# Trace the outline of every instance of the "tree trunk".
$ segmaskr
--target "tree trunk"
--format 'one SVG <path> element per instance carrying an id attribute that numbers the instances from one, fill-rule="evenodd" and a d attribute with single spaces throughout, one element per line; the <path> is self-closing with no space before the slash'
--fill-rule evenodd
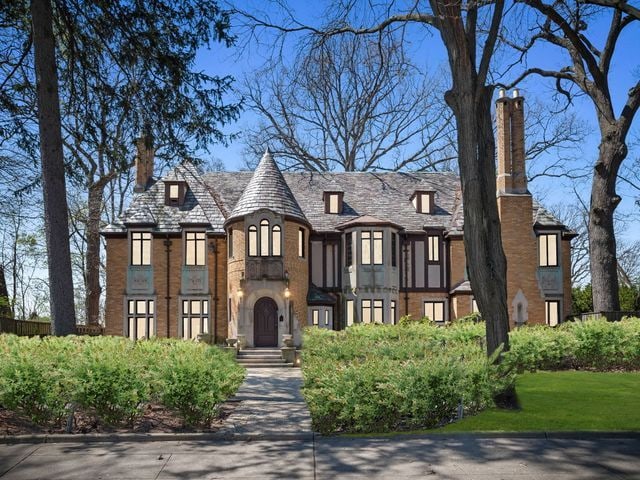
<path id="1" fill-rule="evenodd" d="M 10 302 L 9 297 L 5 276 L 4 265 L 0 264 L 0 317 L 13 318 L 13 314 Z"/>
<path id="2" fill-rule="evenodd" d="M 446 98 L 456 117 L 458 138 L 460 175 L 464 208 L 464 242 L 469 275 L 476 300 L 486 322 L 487 348 L 488 355 L 492 355 L 502 344 L 503 352 L 509 349 L 509 325 L 507 304 L 506 273 L 506 259 L 502 248 L 500 223 L 496 201 L 495 154 L 495 142 L 491 125 L 491 87 L 486 87 L 476 100 L 473 92 L 450 91 Z"/>
<path id="3" fill-rule="evenodd" d="M 475 27 L 476 12 L 468 12 L 466 29 L 463 20 L 462 6 L 460 2 L 444 2 L 440 0 L 431 0 L 430 4 L 437 18 L 436 25 L 447 50 L 453 86 L 445 95 L 445 101 L 453 111 L 457 127 L 458 156 L 464 211 L 464 243 L 469 276 L 475 297 L 486 324 L 487 352 L 490 357 L 502 346 L 502 351 L 509 351 L 509 322 L 507 304 L 506 269 L 506 259 L 502 246 L 500 222 L 496 198 L 495 141 L 492 127 L 491 106 L 493 87 L 487 86 L 476 64 L 477 43 Z M 518 408 L 515 386 L 513 387 L 493 398 L 498 406 L 506 408 Z M 499 22 L 504 2 L 496 2 L 495 17 Z M 499 364 L 502 355 L 498 354 L 494 360 Z M 493 54 L 483 50 L 483 56 Z M 483 49 L 492 48 L 488 43 Z M 498 35 L 495 29 L 493 35 Z"/>
<path id="4" fill-rule="evenodd" d="M 627 146 L 620 139 L 616 128 L 612 126 L 611 133 L 602 130 L 602 139 L 599 149 L 599 157 L 593 173 L 589 226 L 590 267 L 591 271 L 593 303 L 593 310 L 597 312 L 604 311 L 620 311 L 619 296 L 619 287 L 617 271 L 616 241 L 614 227 L 614 212 L 621 199 L 617 194 L 615 189 L 618 171 L 621 163 L 627 155 Z"/>
<path id="5" fill-rule="evenodd" d="M 101 247 L 99 230 L 100 226 L 102 208 L 103 192 L 104 188 L 102 183 L 89 185 L 88 194 L 88 215 L 86 227 L 86 249 L 85 266 L 86 276 L 85 280 L 86 292 L 85 306 L 86 310 L 86 320 L 88 325 L 97 325 L 99 322 L 101 289 L 100 280 L 100 247 Z"/>
<path id="6" fill-rule="evenodd" d="M 37 100 L 42 170 L 42 186 L 44 202 L 44 218 L 48 260 L 50 303 L 52 326 L 52 334 L 57 335 L 75 334 L 75 309 L 69 241 L 68 213 L 61 131 L 60 111 L 55 52 L 55 41 L 52 28 L 52 8 L 50 0 L 31 0 L 31 10 L 36 78 Z"/>

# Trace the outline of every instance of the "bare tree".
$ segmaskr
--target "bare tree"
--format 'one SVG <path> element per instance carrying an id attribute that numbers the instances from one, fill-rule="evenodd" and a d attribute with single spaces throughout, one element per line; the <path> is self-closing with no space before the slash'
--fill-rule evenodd
<path id="1" fill-rule="evenodd" d="M 553 178 L 566 178 L 572 181 L 586 178 L 589 173 L 588 169 L 582 168 L 584 164 L 582 146 L 590 130 L 587 124 L 573 112 L 552 102 L 541 102 L 534 99 L 528 99 L 527 106 L 526 119 L 525 152 L 527 163 L 527 181 L 531 183 L 542 177 Z"/>
<path id="2" fill-rule="evenodd" d="M 553 79 L 559 91 L 571 99 L 573 85 L 590 99 L 595 109 L 601 138 L 598 157 L 593 169 L 589 219 L 590 264 L 593 292 L 593 306 L 595 311 L 619 311 L 618 279 L 614 214 L 621 198 L 615 190 L 620 168 L 628 153 L 627 135 L 640 104 L 640 82 L 636 83 L 629 91 L 623 108 L 616 114 L 609 84 L 611 64 L 620 36 L 626 28 L 639 18 L 630 13 L 624 13 L 623 9 L 611 8 L 601 12 L 596 12 L 579 1 L 561 0 L 549 4 L 539 0 L 517 0 L 538 12 L 537 29 L 527 44 L 517 47 L 525 55 L 538 42 L 546 42 L 564 51 L 568 58 L 568 65 L 558 69 L 528 68 L 514 84 L 532 74 Z M 589 23 L 595 13 L 605 13 L 610 16 L 609 29 L 602 47 L 596 47 L 596 33 L 587 31 Z M 608 2 L 619 6 L 627 2 Z"/>
<path id="3" fill-rule="evenodd" d="M 267 144 L 286 168 L 324 171 L 337 169 L 346 171 L 395 170 L 406 168 L 417 170 L 432 170 L 452 159 L 453 124 L 450 112 L 442 100 L 444 88 L 435 77 L 420 71 L 406 59 L 400 38 L 391 32 L 379 32 L 375 37 L 351 36 L 314 37 L 306 44 L 291 67 L 268 68 L 245 81 L 245 90 L 251 106 L 264 121 L 244 138 L 252 154 L 248 158 L 258 158 Z"/>

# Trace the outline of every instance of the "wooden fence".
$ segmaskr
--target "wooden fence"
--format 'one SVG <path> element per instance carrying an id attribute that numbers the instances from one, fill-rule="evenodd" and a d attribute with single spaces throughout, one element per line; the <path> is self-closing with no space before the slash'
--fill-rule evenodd
<path id="1" fill-rule="evenodd" d="M 588 312 L 581 314 L 580 319 L 584 321 L 585 320 L 597 319 L 604 318 L 609 321 L 620 321 L 624 317 L 640 317 L 640 311 L 606 311 L 604 312 Z"/>
<path id="2" fill-rule="evenodd" d="M 0 333 L 11 333 L 20 336 L 45 336 L 51 334 L 51 323 L 37 322 L 17 320 L 5 317 L 0 317 Z M 76 325 L 76 335 L 89 335 L 93 336 L 102 335 L 104 330 L 100 325 Z"/>

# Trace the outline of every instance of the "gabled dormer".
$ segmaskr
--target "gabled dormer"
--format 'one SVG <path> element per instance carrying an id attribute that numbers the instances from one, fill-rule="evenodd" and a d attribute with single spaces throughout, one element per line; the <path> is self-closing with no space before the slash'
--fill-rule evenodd
<path id="1" fill-rule="evenodd" d="M 410 199 L 410 200 L 415 208 L 417 213 L 432 214 L 435 209 L 435 192 L 428 190 L 415 190 Z"/>
<path id="2" fill-rule="evenodd" d="M 343 210 L 343 201 L 344 191 L 323 191 L 323 199 L 325 206 L 325 213 L 330 214 L 341 214 Z"/>
<path id="3" fill-rule="evenodd" d="M 187 185 L 185 181 L 171 180 L 164 180 L 165 190 L 165 205 L 173 207 L 181 207 L 184 203 L 184 201 L 187 189 Z"/>

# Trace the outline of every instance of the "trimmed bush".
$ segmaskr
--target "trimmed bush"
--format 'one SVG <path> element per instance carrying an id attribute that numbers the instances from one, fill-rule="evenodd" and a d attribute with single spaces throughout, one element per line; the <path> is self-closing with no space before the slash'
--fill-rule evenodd
<path id="1" fill-rule="evenodd" d="M 235 362 L 221 361 L 229 355 L 219 349 L 212 349 L 200 343 L 198 355 L 194 355 L 192 346 L 186 343 L 174 345 L 168 356 L 168 362 L 161 364 L 159 371 L 159 376 L 161 383 L 160 398 L 162 404 L 178 412 L 189 425 L 207 424 L 218 415 L 217 407 L 225 400 L 236 392 L 244 377 L 244 373 Z"/>
<path id="2" fill-rule="evenodd" d="M 172 339 L 158 339 L 134 342 L 121 337 L 47 337 L 43 339 L 0 335 L 0 405 L 7 409 L 26 415 L 37 425 L 46 425 L 60 421 L 62 417 L 75 410 L 94 416 L 98 422 L 110 425 L 132 422 L 144 409 L 149 402 L 158 402 L 182 415 L 186 423 L 192 425 L 207 424 L 216 416 L 218 405 L 234 394 L 244 378 L 244 371 L 228 353 L 215 347 Z"/>
<path id="3" fill-rule="evenodd" d="M 640 370 L 640 319 L 629 319 L 614 323 L 598 320 L 564 324 L 556 328 L 541 326 L 524 327 L 510 333 L 511 351 L 505 352 L 501 366 L 494 366 L 486 357 L 485 325 L 474 318 L 445 327 L 436 326 L 428 322 L 405 321 L 400 325 L 356 325 L 340 332 L 312 328 L 305 330 L 303 355 L 304 395 L 311 412 L 314 429 L 323 433 L 346 432 L 379 432 L 413 428 L 429 428 L 447 423 L 456 418 L 459 406 L 463 407 L 465 416 L 493 405 L 493 397 L 513 384 L 516 372 L 559 369 Z"/>
<path id="4" fill-rule="evenodd" d="M 317 329 L 307 329 L 303 354 L 304 394 L 310 409 L 314 428 L 322 433 L 343 432 L 378 432 L 402 429 L 432 427 L 449 422 L 457 415 L 459 406 L 463 406 L 466 413 L 472 413 L 493 404 L 492 397 L 513 381 L 511 374 L 504 375 L 487 360 L 483 345 L 484 324 L 463 323 L 447 328 L 438 327 L 428 323 L 408 322 L 399 326 L 379 325 L 358 325 L 341 332 L 333 332 Z"/>
<path id="5" fill-rule="evenodd" d="M 0 339 L 0 405 L 10 410 L 19 412 L 27 416 L 36 424 L 45 425 L 58 421 L 64 416 L 66 406 L 69 400 L 66 394 L 71 386 L 66 371 L 69 355 L 57 341 L 42 340 L 38 337 L 30 338 L 2 335 Z"/>
<path id="6" fill-rule="evenodd" d="M 581 322 L 569 322 L 552 329 L 542 326 L 533 326 L 518 329 L 510 334 L 511 351 L 506 354 L 505 363 L 519 371 L 551 370 L 566 369 L 587 369 L 603 371 L 614 370 L 640 370 L 640 319 L 629 318 L 618 322 L 608 322 L 604 320 L 592 320 Z"/>

